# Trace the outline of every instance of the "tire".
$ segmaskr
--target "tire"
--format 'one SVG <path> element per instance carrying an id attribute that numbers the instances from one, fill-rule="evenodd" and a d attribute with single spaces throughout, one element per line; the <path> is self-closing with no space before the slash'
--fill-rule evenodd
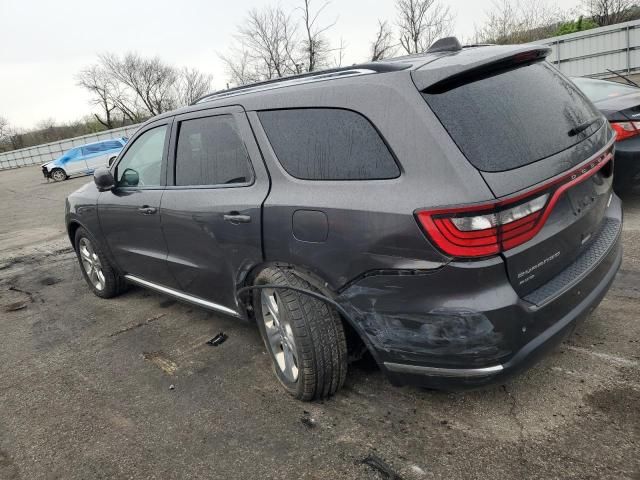
<path id="1" fill-rule="evenodd" d="M 126 284 L 124 278 L 118 274 L 104 254 L 96 240 L 83 228 L 79 227 L 76 232 L 74 244 L 76 253 L 83 276 L 85 280 L 95 295 L 102 298 L 111 298 L 121 293 L 124 289 Z"/>
<path id="2" fill-rule="evenodd" d="M 68 176 L 64 170 L 60 168 L 55 168 L 51 171 L 50 175 L 50 179 L 51 177 L 54 181 L 59 182 L 66 180 Z"/>
<path id="3" fill-rule="evenodd" d="M 283 289 L 255 289 L 253 293 L 253 303 L 259 329 L 273 363 L 275 373 L 280 382 L 291 395 L 300 400 L 307 401 L 326 398 L 334 394 L 344 383 L 347 371 L 347 347 L 344 329 L 338 313 L 326 303 L 299 292 Z M 254 284 L 287 286 L 317 291 L 314 287 L 288 269 L 274 267 L 263 270 L 256 278 Z M 273 304 L 275 300 L 278 322 L 273 321 Z M 292 360 L 296 368 L 288 368 L 287 359 Z"/>

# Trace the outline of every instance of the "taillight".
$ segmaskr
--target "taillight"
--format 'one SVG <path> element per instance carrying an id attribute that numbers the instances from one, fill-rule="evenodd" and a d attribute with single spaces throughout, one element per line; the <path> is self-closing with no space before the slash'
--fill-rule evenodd
<path id="1" fill-rule="evenodd" d="M 474 258 L 494 255 L 521 245 L 533 238 L 541 229 L 559 198 L 565 191 L 575 185 L 584 181 L 608 164 L 612 157 L 611 146 L 602 154 L 560 178 L 515 197 L 486 204 L 433 210 L 416 211 L 416 217 L 426 233 L 439 249 L 448 255 L 461 258 Z M 604 177 L 611 178 L 606 173 Z"/>
<path id="2" fill-rule="evenodd" d="M 612 122 L 610 123 L 616 134 L 616 140 L 621 141 L 635 136 L 640 134 L 640 122 Z"/>

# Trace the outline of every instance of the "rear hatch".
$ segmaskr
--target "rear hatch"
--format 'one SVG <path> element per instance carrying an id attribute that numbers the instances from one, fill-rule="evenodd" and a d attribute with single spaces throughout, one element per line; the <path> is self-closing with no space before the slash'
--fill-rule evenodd
<path id="1" fill-rule="evenodd" d="M 570 81 L 544 60 L 548 52 L 545 47 L 482 47 L 467 49 L 435 61 L 413 72 L 414 81 L 426 102 L 470 163 L 479 171 L 496 198 L 496 202 L 427 213 L 431 220 L 430 233 L 440 234 L 454 246 L 471 242 L 475 246 L 472 250 L 452 247 L 448 253 L 457 252 L 458 256 L 471 257 L 494 253 L 503 255 L 512 286 L 522 296 L 543 285 L 574 261 L 596 235 L 601 225 L 611 194 L 612 165 L 610 160 L 613 135 L 606 121 L 593 105 Z"/>

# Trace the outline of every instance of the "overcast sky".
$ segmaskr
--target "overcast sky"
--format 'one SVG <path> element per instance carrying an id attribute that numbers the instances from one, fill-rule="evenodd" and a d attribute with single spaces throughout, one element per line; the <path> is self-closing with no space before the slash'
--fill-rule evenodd
<path id="1" fill-rule="evenodd" d="M 195 67 L 214 75 L 214 87 L 223 88 L 226 82 L 226 72 L 218 57 L 232 44 L 234 31 L 250 8 L 279 2 L 252 0 L 113 0 L 98 2 L 82 0 L 0 0 L 0 114 L 16 126 L 29 129 L 43 119 L 52 118 L 60 122 L 77 119 L 90 112 L 89 98 L 83 90 L 75 85 L 74 75 L 83 68 L 95 62 L 98 53 L 111 52 L 122 54 L 131 50 L 149 56 L 157 55 L 173 65 Z M 329 33 L 330 39 L 338 42 L 341 36 L 347 44 L 345 64 L 366 61 L 378 18 L 395 21 L 394 0 L 333 0 L 322 16 L 325 21 L 338 21 Z M 462 39 L 469 38 L 492 4 L 492 0 L 448 0 L 456 19 L 455 33 Z M 292 10 L 302 0 L 280 0 L 279 5 Z M 574 7 L 580 0 L 558 0 L 560 6 Z"/>

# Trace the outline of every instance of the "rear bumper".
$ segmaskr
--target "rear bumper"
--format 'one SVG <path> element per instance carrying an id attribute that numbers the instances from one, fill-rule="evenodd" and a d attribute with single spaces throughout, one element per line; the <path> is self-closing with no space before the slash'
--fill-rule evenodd
<path id="1" fill-rule="evenodd" d="M 565 338 L 577 324 L 594 310 L 607 292 L 619 268 L 622 257 L 621 239 L 622 215 L 620 201 L 614 196 L 601 231 L 588 248 L 574 263 L 540 289 L 524 298 L 517 297 L 507 278 L 501 258 L 447 266 L 435 272 L 422 275 L 378 275 L 365 278 L 345 291 L 339 300 L 352 313 L 352 322 L 365 340 L 381 368 L 393 384 L 408 384 L 443 389 L 475 387 L 501 380 L 532 365 Z"/>

